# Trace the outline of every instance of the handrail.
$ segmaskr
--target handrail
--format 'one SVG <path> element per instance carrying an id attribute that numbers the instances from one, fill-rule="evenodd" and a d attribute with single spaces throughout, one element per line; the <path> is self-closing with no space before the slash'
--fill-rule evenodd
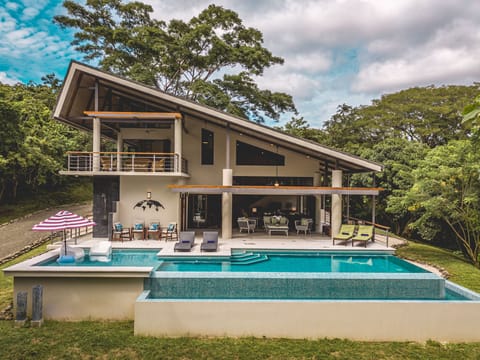
<path id="1" fill-rule="evenodd" d="M 179 154 L 174 153 L 138 152 L 97 152 L 75 151 L 69 151 L 67 154 L 67 171 L 86 172 L 98 171 L 103 172 L 151 172 L 155 173 L 176 172 L 174 173 L 182 172 L 187 173 L 188 169 L 188 161 L 183 158 L 179 159 Z"/>
<path id="2" fill-rule="evenodd" d="M 171 155 L 176 155 L 176 153 L 172 153 L 170 152 L 166 153 L 152 152 L 115 152 L 117 151 L 109 152 L 98 152 L 78 151 L 67 151 L 67 155 L 70 154 L 87 154 L 85 155 L 92 154 L 101 154 L 110 155 L 110 154 L 114 155 L 118 154 L 125 155 L 158 155 L 162 156 Z"/>
<path id="3" fill-rule="evenodd" d="M 371 221 L 361 219 L 352 217 L 348 217 L 347 220 L 352 220 L 357 222 L 361 222 L 368 225 L 372 225 L 375 227 L 373 228 L 378 228 L 384 230 L 386 233 L 386 245 L 388 248 L 389 244 L 389 232 L 391 228 L 390 226 L 387 226 L 371 222 Z"/>

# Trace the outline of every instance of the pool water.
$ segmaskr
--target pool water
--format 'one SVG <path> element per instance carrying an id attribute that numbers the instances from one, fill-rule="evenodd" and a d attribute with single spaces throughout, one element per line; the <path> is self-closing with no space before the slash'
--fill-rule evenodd
<path id="1" fill-rule="evenodd" d="M 317 273 L 427 273 L 427 271 L 389 254 L 380 254 L 351 252 L 347 253 L 329 252 L 288 252 L 256 251 L 254 252 L 237 252 L 226 258 L 185 257 L 181 258 L 161 258 L 162 262 L 156 271 L 197 272 L 287 272 L 296 273 L 300 272 Z"/>
<path id="2" fill-rule="evenodd" d="M 37 264 L 37 266 L 57 266 L 62 267 L 66 266 L 87 267 L 97 266 L 104 267 L 124 266 L 133 267 L 139 266 L 152 267 L 156 267 L 161 263 L 157 256 L 160 249 L 113 249 L 112 254 L 111 261 L 106 262 L 98 261 L 91 261 L 87 253 L 85 257 L 82 261 L 77 261 L 73 263 L 66 263 L 62 264 L 57 262 L 57 258 L 50 259 L 44 262 Z"/>

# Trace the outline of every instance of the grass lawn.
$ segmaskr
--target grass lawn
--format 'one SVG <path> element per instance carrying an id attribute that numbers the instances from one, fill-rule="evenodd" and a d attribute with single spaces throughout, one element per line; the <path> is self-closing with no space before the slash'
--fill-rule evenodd
<path id="1" fill-rule="evenodd" d="M 42 328 L 13 328 L 12 322 L 0 321 L 0 359 L 11 359 L 150 359 L 321 359 L 480 359 L 480 344 L 442 344 L 435 342 L 428 342 L 424 344 L 402 342 L 359 342 L 335 339 L 304 340 L 244 338 L 154 338 L 133 336 L 133 322 L 59 322 L 47 321 Z"/>
<path id="2" fill-rule="evenodd" d="M 397 250 L 396 254 L 401 257 L 431 265 L 445 269 L 450 275 L 449 280 L 474 291 L 480 293 L 480 270 L 469 263 L 461 256 L 451 251 L 424 244 L 409 241 L 408 245 Z"/>
<path id="3" fill-rule="evenodd" d="M 45 244 L 19 257 L 0 266 L 0 311 L 4 309 L 12 302 L 13 296 L 13 278 L 5 276 L 2 270 L 8 267 L 20 262 L 38 255 L 45 252 L 47 244 Z"/>

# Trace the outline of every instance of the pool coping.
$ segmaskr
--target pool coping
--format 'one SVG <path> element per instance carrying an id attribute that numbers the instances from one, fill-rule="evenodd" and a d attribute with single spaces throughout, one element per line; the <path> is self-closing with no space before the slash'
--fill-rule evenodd
<path id="1" fill-rule="evenodd" d="M 38 266 L 38 264 L 52 259 L 58 255 L 58 248 L 11 266 L 2 270 L 6 276 L 23 277 L 110 277 L 149 277 L 151 272 L 156 267 L 150 266 L 91 266 L 87 267 L 67 266 Z M 140 250 L 138 247 L 133 249 Z M 156 249 L 147 249 L 151 251 Z"/>

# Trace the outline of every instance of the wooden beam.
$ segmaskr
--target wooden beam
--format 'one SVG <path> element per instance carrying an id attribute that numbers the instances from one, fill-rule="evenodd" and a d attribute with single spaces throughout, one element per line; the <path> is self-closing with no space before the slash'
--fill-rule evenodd
<path id="1" fill-rule="evenodd" d="M 100 118 L 105 119 L 140 119 L 138 120 L 147 119 L 181 119 L 182 117 L 181 113 L 169 112 L 126 112 L 104 111 L 83 111 L 87 116 Z"/>

